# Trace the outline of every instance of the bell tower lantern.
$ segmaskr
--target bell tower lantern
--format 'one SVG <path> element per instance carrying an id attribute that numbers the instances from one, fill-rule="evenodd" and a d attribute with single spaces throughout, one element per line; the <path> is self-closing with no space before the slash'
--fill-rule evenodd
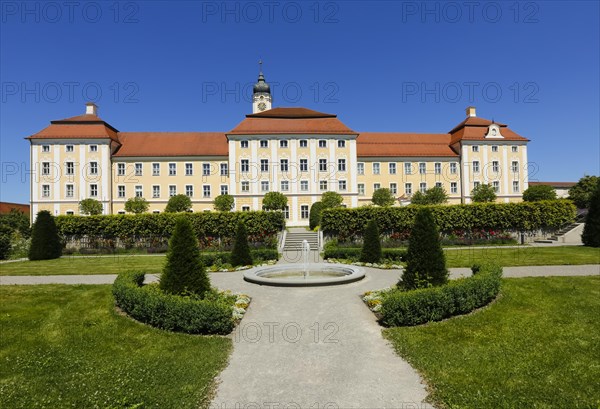
<path id="1" fill-rule="evenodd" d="M 262 70 L 262 59 L 259 63 L 259 71 L 258 82 L 254 85 L 253 90 L 253 99 L 252 97 L 253 108 L 252 113 L 259 113 L 268 110 L 272 109 L 272 98 L 269 84 L 265 82 L 265 79 Z"/>

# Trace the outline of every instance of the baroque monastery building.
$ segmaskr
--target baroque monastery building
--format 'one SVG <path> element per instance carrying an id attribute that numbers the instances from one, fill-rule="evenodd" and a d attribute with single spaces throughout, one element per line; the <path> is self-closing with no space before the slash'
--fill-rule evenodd
<path id="1" fill-rule="evenodd" d="M 151 212 L 162 212 L 171 196 L 182 193 L 191 197 L 194 211 L 213 210 L 213 200 L 222 193 L 235 197 L 235 210 L 260 210 L 263 195 L 271 191 L 279 191 L 288 197 L 288 207 L 285 211 L 289 226 L 308 225 L 309 208 L 325 191 L 336 191 L 344 197 L 344 206 L 353 207 L 369 204 L 374 190 L 388 187 L 397 198 L 397 205 L 409 204 L 412 193 L 442 186 L 449 196 L 448 203 L 470 203 L 472 189 L 478 184 L 489 183 L 496 189 L 498 202 L 520 201 L 528 183 L 526 171 L 528 140 L 502 124 L 478 117 L 474 107 L 467 108 L 467 117 L 447 133 L 426 134 L 357 132 L 349 128 L 334 115 L 303 108 L 273 108 L 270 88 L 261 72 L 253 90 L 252 112 L 229 132 L 122 132 L 99 117 L 95 103 L 87 103 L 85 115 L 51 121 L 50 126 L 27 138 L 30 142 L 30 161 L 35 174 L 31 182 L 31 212 L 33 217 L 41 210 L 49 210 L 53 215 L 79 213 L 78 202 L 86 198 L 94 198 L 102 202 L 104 214 L 124 213 L 125 201 L 134 196 L 144 197 L 149 203 Z"/>

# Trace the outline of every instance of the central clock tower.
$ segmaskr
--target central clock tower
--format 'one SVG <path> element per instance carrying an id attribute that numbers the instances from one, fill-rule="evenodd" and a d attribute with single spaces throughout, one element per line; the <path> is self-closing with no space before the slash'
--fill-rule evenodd
<path id="1" fill-rule="evenodd" d="M 269 84 L 265 82 L 264 76 L 262 72 L 262 61 L 259 61 L 260 69 L 258 78 L 258 82 L 254 85 L 253 90 L 253 99 L 252 97 L 253 105 L 253 113 L 259 113 L 268 110 L 272 109 L 272 98 Z"/>

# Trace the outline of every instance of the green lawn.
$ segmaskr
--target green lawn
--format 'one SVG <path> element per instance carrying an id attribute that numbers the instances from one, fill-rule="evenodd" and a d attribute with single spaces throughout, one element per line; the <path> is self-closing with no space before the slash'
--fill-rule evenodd
<path id="1" fill-rule="evenodd" d="M 423 326 L 387 329 L 383 333 L 394 345 L 399 354 L 408 360 L 426 379 L 431 387 L 431 400 L 441 407 L 458 408 L 598 408 L 600 404 L 600 334 L 600 277 L 562 277 L 507 279 L 503 280 L 502 296 L 497 302 L 473 314 Z"/>
<path id="2" fill-rule="evenodd" d="M 491 248 L 487 249 L 475 248 L 469 248 L 457 250 L 446 250 L 445 253 L 448 267 L 470 267 L 475 263 L 480 263 L 484 261 L 493 261 L 502 266 L 560 265 L 600 264 L 600 249 L 581 246 L 534 247 L 530 245 L 518 248 Z"/>
<path id="3" fill-rule="evenodd" d="M 225 367 L 232 341 L 222 337 L 204 337 L 170 333 L 149 327 L 117 314 L 114 309 L 110 286 L 79 286 L 46 285 L 42 286 L 0 286 L 0 394 L 3 408 L 134 408 L 195 408 L 207 406 L 214 386 L 213 379 Z"/>

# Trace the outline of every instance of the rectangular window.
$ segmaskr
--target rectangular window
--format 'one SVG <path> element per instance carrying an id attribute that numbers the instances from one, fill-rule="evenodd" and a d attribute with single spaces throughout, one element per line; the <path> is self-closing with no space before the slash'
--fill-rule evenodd
<path id="1" fill-rule="evenodd" d="M 289 191 L 289 182 L 286 180 L 280 182 L 282 183 L 280 184 L 281 188 L 280 190 L 283 192 L 285 192 Z"/>
<path id="2" fill-rule="evenodd" d="M 98 195 L 98 188 L 97 184 L 91 184 L 90 187 L 90 197 L 97 197 Z"/>
<path id="3" fill-rule="evenodd" d="M 268 148 L 268 140 L 260 140 L 260 148 Z"/>
<path id="4" fill-rule="evenodd" d="M 186 192 L 186 196 L 191 197 L 189 198 L 193 197 L 193 185 L 186 185 L 185 188 Z"/>
<path id="5" fill-rule="evenodd" d="M 479 161 L 473 161 L 472 165 L 473 171 L 473 173 L 478 173 L 480 170 L 480 165 Z"/>
<path id="6" fill-rule="evenodd" d="M 261 181 L 261 191 L 264 192 L 269 192 L 269 181 Z"/>
<path id="7" fill-rule="evenodd" d="M 512 183 L 513 189 L 513 193 L 519 193 L 520 190 L 519 185 L 519 181 L 513 181 Z"/>
<path id="8" fill-rule="evenodd" d="M 493 152 L 498 152 L 498 146 L 496 145 L 494 145 L 491 147 L 492 151 Z"/>
<path id="9" fill-rule="evenodd" d="M 362 184 L 358 184 L 358 193 L 360 196 L 364 196 L 365 194 L 365 185 L 361 183 Z"/>
<path id="10" fill-rule="evenodd" d="M 228 164 L 226 163 L 221 163 L 220 166 L 220 175 L 223 176 L 228 176 Z"/>
<path id="11" fill-rule="evenodd" d="M 512 161 L 511 168 L 512 172 L 514 173 L 518 173 L 519 171 L 519 165 L 518 161 Z"/>
<path id="12" fill-rule="evenodd" d="M 169 196 L 172 197 L 176 195 L 177 194 L 177 190 L 176 185 L 169 185 Z"/>
<path id="13" fill-rule="evenodd" d="M 249 160 L 247 159 L 242 159 L 241 162 L 241 172 L 247 173 L 248 171 L 249 173 Z"/>
<path id="14" fill-rule="evenodd" d="M 74 185 L 72 184 L 67 184 L 66 187 L 66 197 L 68 197 L 70 198 L 74 196 Z"/>
<path id="15" fill-rule="evenodd" d="M 261 172 L 268 172 L 269 170 L 269 166 L 268 159 L 262 159 L 260 160 L 261 168 Z"/>
<path id="16" fill-rule="evenodd" d="M 74 215 L 74 212 L 72 211 L 68 211 L 67 210 L 66 215 Z"/>
<path id="17" fill-rule="evenodd" d="M 326 191 L 328 187 L 328 182 L 325 180 L 321 180 L 319 183 L 319 189 L 322 191 Z"/>
<path id="18" fill-rule="evenodd" d="M 66 152 L 74 152 L 74 146 L 72 145 L 66 145 Z"/>
<path id="19" fill-rule="evenodd" d="M 193 174 L 193 164 L 191 163 L 185 163 L 185 175 L 188 176 L 192 176 Z"/>
<path id="20" fill-rule="evenodd" d="M 42 145 L 42 151 L 43 153 L 47 153 L 50 152 L 50 146 L 48 145 Z"/>
<path id="21" fill-rule="evenodd" d="M 280 168 L 281 172 L 288 172 L 288 160 L 286 159 L 281 159 L 280 162 Z"/>
<path id="22" fill-rule="evenodd" d="M 135 176 L 142 176 L 143 169 L 142 164 L 143 163 L 135 163 Z"/>
<path id="23" fill-rule="evenodd" d="M 50 175 L 50 163 L 48 162 L 42 162 L 42 175 Z"/>
<path id="24" fill-rule="evenodd" d="M 442 182 L 436 182 L 435 185 L 436 188 L 442 188 Z"/>
<path id="25" fill-rule="evenodd" d="M 357 163 L 357 171 L 358 175 L 364 175 L 364 163 Z"/>
<path id="26" fill-rule="evenodd" d="M 499 162 L 497 161 L 492 161 L 492 171 L 496 173 L 500 172 L 499 171 Z"/>
<path id="27" fill-rule="evenodd" d="M 283 212 L 285 219 L 289 219 L 290 217 L 290 215 L 289 206 L 285 206 Z"/>
<path id="28" fill-rule="evenodd" d="M 412 174 L 412 164 L 408 162 L 406 163 L 404 163 L 404 172 L 407 176 L 408 175 Z"/>
<path id="29" fill-rule="evenodd" d="M 396 174 L 397 168 L 395 161 L 388 164 L 389 174 L 394 175 Z"/>
<path id="30" fill-rule="evenodd" d="M 44 184 L 46 185 L 42 185 L 42 197 L 49 197 L 50 195 L 50 185 Z"/>
<path id="31" fill-rule="evenodd" d="M 247 181 L 242 181 L 241 184 L 241 191 L 244 192 L 249 192 L 249 182 Z"/>
<path id="32" fill-rule="evenodd" d="M 375 175 L 379 175 L 380 173 L 380 163 L 373 163 L 372 167 L 374 176 Z"/>
<path id="33" fill-rule="evenodd" d="M 405 183 L 405 194 L 410 195 L 412 194 L 412 183 Z"/>
<path id="34" fill-rule="evenodd" d="M 309 215 L 309 206 L 307 205 L 301 205 L 301 218 L 304 219 L 308 219 Z"/>
<path id="35" fill-rule="evenodd" d="M 288 140 L 280 140 L 280 148 L 288 148 Z"/>
<path id="36" fill-rule="evenodd" d="M 421 193 L 425 193 L 427 189 L 427 184 L 425 182 L 421 182 L 419 185 L 419 189 Z"/>
<path id="37" fill-rule="evenodd" d="M 153 193 L 152 197 L 155 198 L 160 198 L 160 186 L 158 185 L 154 185 L 153 188 Z"/>
<path id="38" fill-rule="evenodd" d="M 393 195 L 396 195 L 397 193 L 397 183 L 390 183 L 389 187 L 390 191 Z"/>
<path id="39" fill-rule="evenodd" d="M 306 148 L 308 144 L 307 141 L 308 140 L 302 139 L 304 140 L 300 140 L 299 143 L 300 148 Z"/>
<path id="40" fill-rule="evenodd" d="M 512 145 L 511 150 L 513 153 L 517 153 L 518 151 L 518 146 L 513 146 Z"/>
<path id="41" fill-rule="evenodd" d="M 228 195 L 228 185 L 220 185 L 220 194 L 223 195 Z"/>
<path id="42" fill-rule="evenodd" d="M 347 188 L 347 184 L 345 180 L 339 180 L 338 183 L 338 190 L 341 191 L 346 191 Z"/>
<path id="43" fill-rule="evenodd" d="M 301 180 L 300 183 L 300 190 L 304 192 L 308 191 L 309 189 L 309 184 L 307 180 Z"/>
<path id="44" fill-rule="evenodd" d="M 441 163 L 435 163 L 434 166 L 434 173 L 437 174 L 441 174 L 442 172 L 442 168 Z"/>
<path id="45" fill-rule="evenodd" d="M 419 174 L 426 174 L 426 163 L 422 162 L 420 163 L 419 164 Z"/>
<path id="46" fill-rule="evenodd" d="M 457 182 L 451 182 L 450 187 L 450 191 L 452 194 L 456 194 L 457 192 Z"/>
<path id="47" fill-rule="evenodd" d="M 326 172 L 327 170 L 327 160 L 325 159 L 319 159 L 319 171 L 322 172 Z"/>
<path id="48" fill-rule="evenodd" d="M 160 163 L 153 163 L 152 166 L 152 172 L 153 176 L 160 176 Z"/>
<path id="49" fill-rule="evenodd" d="M 250 212 L 250 206 L 249 206 L 245 205 L 247 206 L 242 206 L 242 211 L 248 212 L 249 210 Z"/>
<path id="50" fill-rule="evenodd" d="M 318 144 L 319 148 L 326 148 L 327 146 L 327 141 L 325 140 L 319 140 Z"/>
<path id="51" fill-rule="evenodd" d="M 211 194 L 211 186 L 209 185 L 203 185 L 203 197 L 206 198 L 210 198 Z"/>
<path id="52" fill-rule="evenodd" d="M 479 146 L 472 146 L 472 152 L 479 152 Z"/>
<path id="53" fill-rule="evenodd" d="M 375 191 L 381 188 L 381 184 L 379 183 L 375 183 L 373 186 L 374 191 Z"/>
<path id="54" fill-rule="evenodd" d="M 247 140 L 244 140 L 240 141 L 241 148 L 245 148 L 244 149 L 249 147 L 249 141 Z"/>
<path id="55" fill-rule="evenodd" d="M 474 188 L 478 187 L 480 186 L 480 182 L 479 181 L 475 181 L 474 184 Z"/>
<path id="56" fill-rule="evenodd" d="M 126 196 L 125 186 L 121 185 L 119 185 L 118 188 L 118 198 L 125 198 Z"/>
<path id="57" fill-rule="evenodd" d="M 89 171 L 90 169 L 90 175 L 97 175 L 98 173 L 98 163 L 96 162 L 90 162 L 90 166 Z M 136 176 L 137 174 L 137 165 L 136 167 Z"/>
<path id="58" fill-rule="evenodd" d="M 346 144 L 345 140 L 338 140 L 338 148 L 345 148 Z"/>
<path id="59" fill-rule="evenodd" d="M 450 173 L 452 174 L 456 174 L 457 172 L 457 164 L 455 162 L 451 162 L 453 163 L 450 163 Z"/>
<path id="60" fill-rule="evenodd" d="M 143 197 L 143 190 L 141 185 L 136 185 L 135 188 L 135 197 Z"/>
<path id="61" fill-rule="evenodd" d="M 499 181 L 494 181 L 493 180 L 492 185 L 496 194 L 497 193 L 499 192 Z"/>
<path id="62" fill-rule="evenodd" d="M 338 159 L 338 171 L 341 172 L 345 172 L 346 170 L 346 160 L 344 159 Z"/>
<path id="63" fill-rule="evenodd" d="M 125 164 L 123 163 L 118 163 L 117 166 L 117 175 L 120 176 L 124 176 L 125 174 Z"/>
<path id="64" fill-rule="evenodd" d="M 97 152 L 98 150 L 98 146 L 96 145 L 90 145 L 90 152 Z"/>
<path id="65" fill-rule="evenodd" d="M 211 173 L 210 168 L 210 163 L 203 163 L 202 167 L 203 171 L 203 176 L 210 176 Z"/>
<path id="66" fill-rule="evenodd" d="M 169 176 L 176 176 L 177 173 L 176 168 L 176 163 L 169 163 Z"/>
<path id="67" fill-rule="evenodd" d="M 306 159 L 300 159 L 300 171 L 303 172 L 307 172 L 308 170 L 308 160 Z"/>

